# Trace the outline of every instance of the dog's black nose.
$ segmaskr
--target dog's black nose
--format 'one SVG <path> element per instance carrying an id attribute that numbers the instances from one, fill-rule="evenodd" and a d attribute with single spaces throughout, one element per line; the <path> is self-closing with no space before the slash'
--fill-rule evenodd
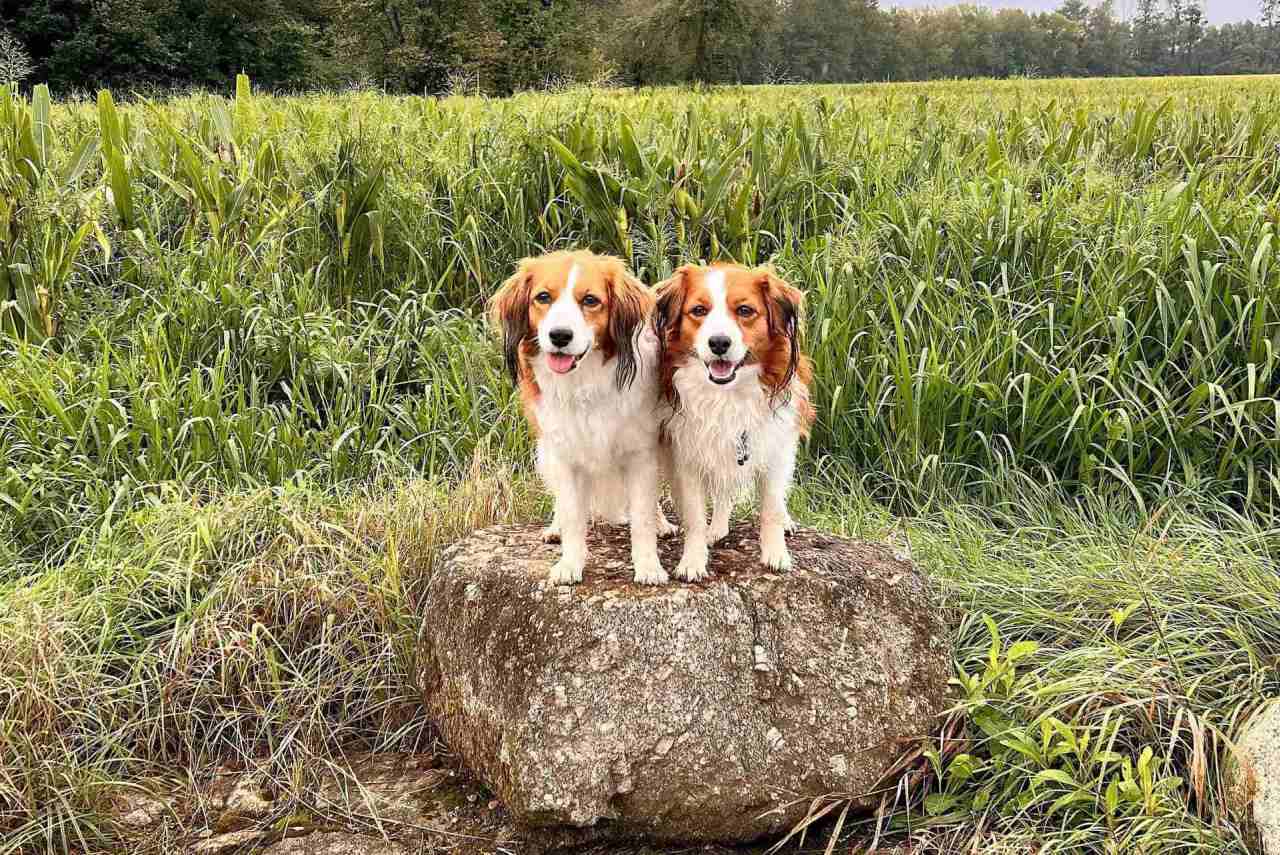
<path id="1" fill-rule="evenodd" d="M 562 348 L 568 345 L 573 340 L 573 331 L 562 328 L 556 328 L 549 332 L 548 337 L 554 346 Z"/>
<path id="2" fill-rule="evenodd" d="M 723 355 L 728 352 L 732 344 L 730 338 L 726 336 L 711 336 L 708 341 L 708 346 L 714 355 L 718 356 Z"/>

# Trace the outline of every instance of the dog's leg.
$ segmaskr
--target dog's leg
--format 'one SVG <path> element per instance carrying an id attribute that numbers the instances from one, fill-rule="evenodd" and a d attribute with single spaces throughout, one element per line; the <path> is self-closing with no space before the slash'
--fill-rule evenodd
<path id="1" fill-rule="evenodd" d="M 678 578 L 687 581 L 700 581 L 708 577 L 707 560 L 708 555 L 706 510 L 703 484 L 700 475 L 695 472 L 686 474 L 677 472 L 673 476 L 673 493 L 677 502 L 681 520 L 685 533 L 685 539 L 682 556 L 674 575 Z"/>
<path id="2" fill-rule="evenodd" d="M 669 484 L 674 508 L 679 515 L 679 502 L 676 496 L 677 486 L 673 475 L 674 469 L 671 448 L 664 443 L 660 445 L 657 457 L 659 464 L 658 476 L 659 476 L 658 488 L 656 492 L 655 509 L 657 536 L 664 539 L 672 536 L 679 532 L 679 525 L 670 522 L 667 518 L 660 501 L 661 487 L 663 483 Z"/>
<path id="3" fill-rule="evenodd" d="M 574 470 L 562 470 L 559 487 L 556 493 L 557 519 L 560 529 L 562 545 L 560 559 L 550 572 L 549 578 L 552 584 L 560 585 L 582 582 L 586 561 L 586 537 L 589 526 L 591 501 L 589 479 Z"/>
<path id="4" fill-rule="evenodd" d="M 558 500 L 553 500 L 553 515 L 550 524 L 542 530 L 541 537 L 543 542 L 550 544 L 557 544 L 561 542 L 561 536 L 559 520 L 559 504 Z"/>
<path id="5" fill-rule="evenodd" d="M 760 526 L 759 535 L 762 563 L 772 569 L 785 571 L 791 567 L 791 560 L 785 539 L 785 528 L 789 517 L 786 505 L 786 499 L 794 467 L 794 444 L 791 449 L 781 454 L 771 462 L 760 478 Z"/>
<path id="6" fill-rule="evenodd" d="M 536 448 L 535 461 L 537 470 L 552 497 L 553 505 L 553 515 L 550 523 L 541 533 L 543 542 L 551 544 L 560 543 L 559 504 L 559 495 L 564 489 L 568 489 L 569 480 L 567 474 L 554 455 L 539 439 Z"/>
<path id="7" fill-rule="evenodd" d="M 661 565 L 657 551 L 657 535 L 656 520 L 653 511 L 657 503 L 657 469 L 650 455 L 637 455 L 625 472 L 629 503 L 628 510 L 634 579 L 637 584 L 659 585 L 668 583 L 668 575 Z"/>
<path id="8" fill-rule="evenodd" d="M 731 513 L 734 503 L 732 494 L 727 493 L 714 495 L 712 499 L 713 510 L 712 519 L 708 536 L 708 544 L 715 545 L 728 534 Z"/>

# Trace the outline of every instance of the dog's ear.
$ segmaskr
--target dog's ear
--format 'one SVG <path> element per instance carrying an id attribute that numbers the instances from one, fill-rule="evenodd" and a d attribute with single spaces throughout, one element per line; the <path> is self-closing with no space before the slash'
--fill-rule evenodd
<path id="1" fill-rule="evenodd" d="M 501 330 L 503 345 L 505 365 L 513 380 L 519 383 L 520 375 L 520 350 L 523 344 L 530 336 L 529 309 L 532 281 L 532 273 L 526 261 L 522 261 L 516 273 L 506 280 L 490 300 L 489 313 L 492 326 Z"/>
<path id="2" fill-rule="evenodd" d="M 789 349 L 787 369 L 779 389 L 784 390 L 789 387 L 798 370 L 800 359 L 800 330 L 803 318 L 803 293 L 780 278 L 770 270 L 761 270 L 759 284 L 766 309 L 770 335 L 773 339 L 785 338 Z"/>
<path id="3" fill-rule="evenodd" d="M 670 278 L 660 283 L 656 288 L 656 301 L 652 315 L 651 325 L 658 341 L 658 351 L 663 397 L 676 412 L 681 408 L 680 398 L 674 386 L 674 366 L 668 361 L 673 340 L 679 333 L 688 287 L 690 267 L 686 265 L 676 270 Z"/>
<path id="4" fill-rule="evenodd" d="M 658 285 L 656 291 L 656 303 L 653 313 L 652 326 L 659 340 L 660 347 L 664 351 L 674 330 L 678 328 L 679 320 L 682 314 L 687 290 L 689 268 L 685 266 L 676 270 L 671 277 Z"/>
<path id="5" fill-rule="evenodd" d="M 615 344 L 617 363 L 615 370 L 615 384 L 619 390 L 626 389 L 635 379 L 637 372 L 637 338 L 653 307 L 653 298 L 648 289 L 628 271 L 621 261 L 614 259 L 607 265 L 606 275 L 610 295 L 609 314 L 609 334 Z"/>

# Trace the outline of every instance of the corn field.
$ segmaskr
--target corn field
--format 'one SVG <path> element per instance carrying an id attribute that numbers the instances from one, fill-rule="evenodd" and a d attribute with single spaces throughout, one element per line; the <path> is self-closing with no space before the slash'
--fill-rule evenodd
<path id="1" fill-rule="evenodd" d="M 808 347 L 815 359 L 820 422 L 806 453 L 811 464 L 850 467 L 877 497 L 906 507 L 925 503 L 940 490 L 997 501 L 1000 475 L 1014 471 L 1076 491 L 1116 492 L 1147 508 L 1210 493 L 1246 516 L 1272 518 L 1279 502 L 1277 227 L 1280 216 L 1280 82 L 1269 78 L 971 83 L 527 94 L 509 100 L 396 98 L 373 94 L 276 98 L 257 95 L 242 77 L 232 98 L 195 96 L 166 101 L 52 103 L 47 89 L 0 95 L 0 504 L 16 554 L 57 552 L 70 532 L 143 502 L 156 485 L 177 482 L 193 489 L 284 484 L 301 477 L 339 484 L 384 471 L 457 475 L 479 450 L 521 460 L 527 444 L 478 308 L 520 257 L 554 247 L 585 246 L 621 255 L 650 283 L 690 258 L 770 262 L 808 294 Z"/>

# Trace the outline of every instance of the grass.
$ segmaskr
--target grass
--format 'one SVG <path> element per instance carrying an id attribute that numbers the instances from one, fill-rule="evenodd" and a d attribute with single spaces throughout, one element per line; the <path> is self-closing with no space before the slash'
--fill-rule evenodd
<path id="1" fill-rule="evenodd" d="M 475 528 L 509 516 L 525 499 L 511 485 L 509 473 L 475 470 L 466 484 L 447 491 L 427 482 L 401 483 L 393 489 L 330 496 L 306 487 L 244 491 L 212 502 L 188 495 L 159 498 L 77 545 L 63 571 L 3 593 L 0 622 L 7 649 L 0 667 L 0 709 L 5 710 L 0 772 L 0 822 L 9 850 L 112 851 L 113 830 L 101 820 L 112 783 L 188 769 L 193 776 L 219 765 L 270 757 L 270 771 L 285 781 L 312 781 L 314 759 L 359 749 L 428 750 L 432 740 L 421 717 L 414 656 L 421 594 L 436 548 Z"/>
<path id="2" fill-rule="evenodd" d="M 1221 764 L 1229 749 L 1231 735 L 1263 698 L 1275 696 L 1278 632 L 1274 606 L 1280 586 L 1266 543 L 1270 534 L 1242 521 L 1231 527 L 1205 524 L 1202 507 L 1165 507 L 1148 519 L 1102 501 L 1067 501 L 1038 485 L 1005 485 L 1012 503 L 1002 508 L 954 506 L 904 523 L 916 560 L 935 573 L 958 628 L 957 682 L 973 742 L 947 757 L 931 754 L 931 791 L 914 823 L 946 830 L 951 846 L 986 827 L 1032 851 L 1095 852 L 1244 852 L 1239 828 L 1224 802 Z M 893 519 L 837 483 L 817 490 L 818 522 L 860 536 L 884 539 Z"/>
<path id="3" fill-rule="evenodd" d="M 111 784 L 265 755 L 282 790 L 303 805 L 314 763 L 352 747 L 421 748 L 432 737 L 417 714 L 413 653 L 423 585 L 438 545 L 480 524 L 542 516 L 546 502 L 528 475 L 529 444 L 479 308 L 522 255 L 576 244 L 621 254 L 650 282 L 688 258 L 770 261 L 806 292 L 819 415 L 793 505 L 803 521 L 860 536 L 903 539 L 938 580 L 956 628 L 958 708 L 971 724 L 967 742 L 934 746 L 879 819 L 844 821 L 847 846 L 910 835 L 927 851 L 1243 852 L 1242 831 L 1223 803 L 1220 768 L 1237 725 L 1277 687 L 1277 393 L 1280 82 L 1272 77 L 1170 80 L 962 82 L 922 85 L 527 93 L 508 100 L 395 98 L 369 93 L 270 98 L 241 82 L 233 98 L 73 102 L 0 94 L 0 836 L 0 851 L 109 852 L 119 845 L 103 807 Z"/>
<path id="4" fill-rule="evenodd" d="M 0 627 L 9 646 L 0 666 L 0 703 L 7 729 L 0 765 L 0 813 L 11 845 L 43 851 L 112 851 L 113 830 L 100 816 L 108 784 L 266 757 L 285 812 L 318 811 L 308 786 L 322 765 L 349 750 L 426 750 L 432 741 L 418 702 L 414 649 L 422 615 L 420 596 L 437 546 L 492 520 L 535 518 L 539 507 L 533 484 L 503 468 L 482 467 L 452 490 L 419 480 L 335 495 L 309 486 L 230 493 L 212 501 L 180 494 L 159 499 L 79 543 L 60 570 L 5 594 Z M 907 830 L 940 853 L 1003 845 L 1011 852 L 1243 852 L 1240 831 L 1222 801 L 1219 774 L 1229 735 L 1262 698 L 1276 694 L 1280 625 L 1274 606 L 1280 586 L 1256 529 L 1207 527 L 1198 515 L 1170 508 L 1156 526 L 1139 526 L 1131 508 L 1072 504 L 1029 485 L 1021 487 L 1017 514 L 962 504 L 902 521 L 866 495 L 843 473 L 828 471 L 805 481 L 796 500 L 809 522 L 848 534 L 909 543 L 916 560 L 933 572 L 957 627 L 958 705 L 974 724 L 965 748 L 939 751 L 911 799 L 888 797 L 883 837 L 898 840 Z M 846 821 L 847 844 L 873 837 L 876 819 Z"/>

